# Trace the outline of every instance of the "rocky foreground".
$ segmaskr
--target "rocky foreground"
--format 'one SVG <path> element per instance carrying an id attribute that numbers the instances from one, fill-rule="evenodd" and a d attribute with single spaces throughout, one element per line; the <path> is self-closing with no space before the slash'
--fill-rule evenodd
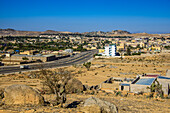
<path id="1" fill-rule="evenodd" d="M 93 91 L 77 94 L 68 94 L 67 97 L 67 101 L 64 105 L 64 109 L 59 106 L 54 106 L 48 103 L 35 105 L 31 104 L 19 105 L 7 105 L 5 104 L 0 106 L 0 112 L 13 113 L 28 113 L 49 112 L 47 113 L 56 112 L 64 112 L 68 113 L 70 112 L 75 113 L 79 112 L 80 113 L 98 113 L 106 111 L 104 112 L 116 113 L 117 111 L 121 113 L 125 113 L 130 112 L 128 113 L 135 112 L 148 112 L 160 113 L 164 112 L 166 113 L 170 112 L 170 105 L 169 100 L 165 99 L 158 99 L 156 100 L 143 97 L 143 95 L 125 95 L 118 95 L 104 92 L 100 91 L 95 93 Z M 46 101 L 49 100 L 53 100 L 54 96 L 55 95 L 48 95 L 46 94 L 42 96 L 44 96 Z M 22 96 L 21 99 L 17 101 L 20 102 L 18 101 L 22 102 Z M 29 101 L 31 100 L 26 100 Z"/>

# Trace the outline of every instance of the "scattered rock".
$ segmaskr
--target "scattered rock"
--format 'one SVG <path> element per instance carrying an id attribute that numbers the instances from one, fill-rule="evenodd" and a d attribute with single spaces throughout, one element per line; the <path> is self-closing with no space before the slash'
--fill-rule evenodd
<path id="1" fill-rule="evenodd" d="M 0 89 L 0 100 L 4 98 L 4 89 Z"/>
<path id="2" fill-rule="evenodd" d="M 10 86 L 6 88 L 5 89 L 4 94 L 4 98 L 3 102 L 4 101 L 6 105 L 11 105 L 15 104 L 20 105 L 24 105 L 28 104 L 35 105 L 40 105 L 44 104 L 44 98 L 37 92 L 32 88 L 28 86 L 24 85 L 14 85 Z"/>
<path id="3" fill-rule="evenodd" d="M 89 90 L 90 89 L 88 85 L 83 85 L 84 88 L 83 91 Z"/>
<path id="4" fill-rule="evenodd" d="M 84 110 L 85 113 L 92 113 L 90 112 L 98 113 L 102 113 L 100 112 L 104 113 L 102 112 L 107 113 L 117 113 L 118 111 L 115 105 L 109 102 L 93 97 L 89 97 L 91 98 L 86 99 L 84 103 L 84 108 L 81 110 Z"/>
<path id="5" fill-rule="evenodd" d="M 96 86 L 92 86 L 89 88 L 90 90 L 95 89 L 95 90 L 99 89 L 99 85 L 94 85 Z"/>

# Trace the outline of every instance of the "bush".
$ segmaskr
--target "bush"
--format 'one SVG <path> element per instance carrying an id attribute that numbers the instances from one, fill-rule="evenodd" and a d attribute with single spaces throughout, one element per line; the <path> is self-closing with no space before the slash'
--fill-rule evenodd
<path id="1" fill-rule="evenodd" d="M 116 96 L 122 96 L 121 92 L 119 90 L 117 93 L 116 91 Z"/>
<path id="2" fill-rule="evenodd" d="M 100 54 L 96 54 L 93 56 L 103 56 Z"/>
<path id="3" fill-rule="evenodd" d="M 148 98 L 153 98 L 154 93 L 149 94 L 151 95 L 145 96 Z"/>
<path id="4" fill-rule="evenodd" d="M 85 66 L 88 71 L 89 71 L 91 66 L 91 62 L 86 62 L 88 63 L 84 63 L 83 66 Z"/>
<path id="5" fill-rule="evenodd" d="M 137 53 L 132 53 L 132 55 L 141 55 L 141 53 L 139 52 Z"/>
<path id="6" fill-rule="evenodd" d="M 156 79 L 155 83 L 154 83 L 149 87 L 146 88 L 151 90 L 151 92 L 157 92 L 158 94 L 156 95 L 162 98 L 163 98 L 163 93 L 162 86 Z"/>
<path id="7" fill-rule="evenodd" d="M 23 57 L 22 60 L 30 60 L 26 57 Z"/>

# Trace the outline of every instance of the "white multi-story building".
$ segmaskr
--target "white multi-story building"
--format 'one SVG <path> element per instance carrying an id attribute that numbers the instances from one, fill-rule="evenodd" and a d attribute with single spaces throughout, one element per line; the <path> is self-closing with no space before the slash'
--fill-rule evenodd
<path id="1" fill-rule="evenodd" d="M 103 55 L 105 56 L 109 56 L 113 57 L 116 56 L 116 45 L 114 44 L 106 46 L 105 47 L 105 51 Z"/>

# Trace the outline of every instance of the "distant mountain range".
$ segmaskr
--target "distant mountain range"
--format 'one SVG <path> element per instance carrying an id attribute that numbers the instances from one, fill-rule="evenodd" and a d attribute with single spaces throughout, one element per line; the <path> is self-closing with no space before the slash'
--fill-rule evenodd
<path id="1" fill-rule="evenodd" d="M 42 31 L 24 31 L 12 29 L 8 28 L 9 29 L 0 29 L 0 36 L 38 36 L 44 34 L 42 35 L 48 34 L 52 34 L 50 35 L 57 34 L 74 34 L 78 35 L 77 34 L 94 36 L 159 36 L 158 34 L 154 34 L 142 33 L 131 33 L 127 31 L 119 30 L 114 30 L 110 32 L 99 31 L 89 32 L 80 33 L 78 32 L 74 32 L 58 31 L 50 30 L 44 31 L 40 32 Z M 163 34 L 166 35 L 170 35 L 168 34 Z M 161 35 L 163 35 L 162 33 Z"/>
<path id="2" fill-rule="evenodd" d="M 42 34 L 52 34 L 67 33 L 72 33 L 70 32 L 64 32 L 60 31 L 62 32 L 58 31 L 48 30 L 43 32 L 35 31 L 23 31 L 7 28 L 9 29 L 0 29 L 0 36 L 38 36 Z"/>
<path id="3" fill-rule="evenodd" d="M 86 32 L 82 34 L 91 35 L 122 35 L 131 34 L 131 33 L 127 31 L 118 30 L 114 30 L 110 32 L 97 31 L 93 32 Z"/>
<path id="4" fill-rule="evenodd" d="M 9 29 L 0 29 L 0 36 L 39 36 L 41 34 L 58 34 L 62 33 L 65 34 L 63 33 L 69 34 L 73 34 L 75 33 L 70 32 L 66 32 L 60 31 L 49 30 L 41 32 L 37 31 L 23 31 L 7 28 Z M 127 31 L 118 30 L 114 30 L 110 32 L 97 31 L 93 32 L 88 32 L 80 33 L 76 32 L 75 34 L 80 34 L 91 35 L 97 35 L 101 36 L 100 35 L 102 36 L 115 34 L 120 35 L 131 34 L 131 33 Z"/>

